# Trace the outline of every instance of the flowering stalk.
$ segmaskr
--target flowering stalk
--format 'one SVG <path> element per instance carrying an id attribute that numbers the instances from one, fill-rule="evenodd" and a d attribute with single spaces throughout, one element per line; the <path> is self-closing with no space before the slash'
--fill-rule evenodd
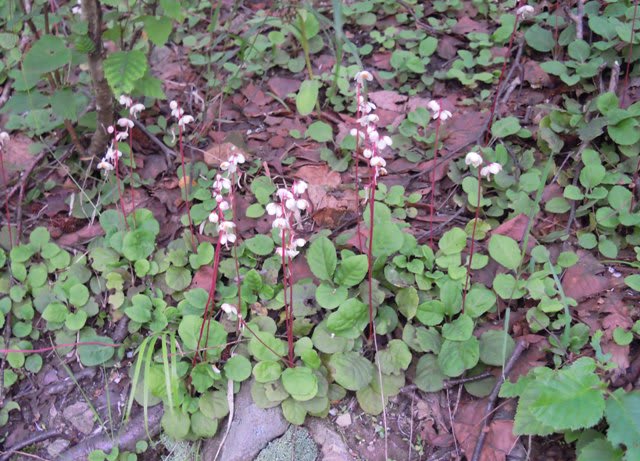
<path id="1" fill-rule="evenodd" d="M 8 192 L 8 180 L 6 174 L 4 162 L 4 152 L 6 144 L 9 142 L 10 138 L 9 134 L 6 132 L 0 132 L 0 172 L 1 170 L 3 184 L 5 188 L 6 199 L 5 202 L 5 212 L 6 216 L 9 239 L 9 247 L 12 248 L 13 246 L 13 242 L 11 224 L 11 218 L 9 205 Z"/>
<path id="2" fill-rule="evenodd" d="M 130 160 L 129 171 L 130 194 L 132 205 L 132 210 L 136 210 L 134 191 L 133 171 L 135 164 L 132 142 L 132 131 L 134 124 L 133 120 L 124 116 L 117 121 L 117 125 L 125 129 L 125 131 L 119 133 L 119 139 L 129 139 Z M 124 106 L 129 112 L 130 117 L 136 120 L 138 116 L 146 107 L 140 103 L 134 103 L 130 97 L 126 95 L 120 95 L 119 100 L 120 104 Z M 133 215 L 134 224 L 135 226 L 135 212 Z"/>
<path id="3" fill-rule="evenodd" d="M 200 346 L 204 332 L 205 323 L 207 326 L 207 332 L 205 338 L 205 344 L 208 343 L 209 328 L 215 305 L 215 299 L 216 285 L 220 261 L 222 246 L 228 247 L 229 243 L 234 244 L 236 241 L 236 236 L 234 230 L 236 226 L 234 222 L 225 220 L 225 212 L 230 209 L 229 202 L 225 199 L 225 195 L 229 194 L 231 190 L 232 184 L 229 178 L 218 174 L 213 184 L 213 195 L 216 202 L 216 206 L 209 216 L 208 220 L 217 225 L 217 230 L 218 234 L 214 256 L 213 269 L 212 277 L 207 300 L 205 306 L 203 320 L 199 334 L 196 351 L 200 350 Z M 244 163 L 245 160 L 243 154 L 232 154 L 228 162 L 221 163 L 221 169 L 228 171 L 227 175 L 236 171 L 238 163 Z M 197 358 L 197 352 L 193 359 L 192 364 L 195 365 Z M 203 356 L 206 361 L 206 348 Z"/>
<path id="4" fill-rule="evenodd" d="M 356 100 L 357 104 L 356 113 L 356 119 L 359 120 L 363 115 L 367 114 L 376 108 L 374 104 L 366 101 L 363 94 L 364 90 L 364 81 L 372 81 L 374 76 L 369 72 L 364 70 L 357 73 L 354 78 L 356 82 Z M 360 212 L 359 187 L 359 164 L 360 144 L 361 138 L 365 135 L 360 129 L 359 123 L 356 128 L 350 131 L 355 138 L 356 144 L 354 156 L 355 160 L 356 213 L 357 239 L 359 248 L 362 248 L 362 244 L 360 228 L 360 223 L 361 219 Z"/>
<path id="5" fill-rule="evenodd" d="M 184 113 L 184 110 L 179 105 L 177 101 L 173 100 L 170 103 L 171 115 L 176 118 L 178 124 L 179 134 L 179 146 L 182 171 L 182 178 L 185 191 L 185 202 L 187 210 L 187 214 L 191 236 L 193 251 L 196 252 L 195 233 L 190 211 L 189 187 L 191 182 L 191 178 L 187 176 L 186 172 L 183 142 L 183 128 L 188 124 L 194 122 L 193 116 Z"/>
<path id="6" fill-rule="evenodd" d="M 430 234 L 429 232 L 430 243 L 433 248 L 434 244 L 433 239 L 433 227 L 435 204 L 435 193 L 436 173 L 439 138 L 441 122 L 446 120 L 452 116 L 451 112 L 446 110 L 442 110 L 439 103 L 433 100 L 428 103 L 428 107 L 433 113 L 432 117 L 436 122 L 434 146 L 433 163 L 431 174 L 431 192 L 430 215 Z"/>
<path id="7" fill-rule="evenodd" d="M 502 166 L 498 163 L 492 163 L 480 169 L 480 167 L 484 161 L 482 157 L 479 153 L 472 151 L 467 154 L 465 158 L 465 165 L 478 169 L 478 178 L 477 201 L 474 220 L 472 230 L 469 258 L 468 260 L 464 287 L 462 297 L 462 304 L 461 311 L 464 313 L 466 298 L 469 286 L 472 263 L 475 250 L 475 235 L 479 218 L 480 205 L 481 201 L 482 185 L 481 181 L 483 176 L 490 180 L 490 174 L 497 174 L 502 170 Z"/>
<path id="8" fill-rule="evenodd" d="M 293 316 L 293 286 L 290 268 L 292 261 L 299 253 L 299 248 L 305 245 L 305 239 L 295 237 L 294 223 L 300 222 L 302 212 L 307 210 L 309 203 L 301 196 L 306 192 L 308 185 L 303 181 L 294 181 L 290 189 L 285 187 L 277 190 L 276 195 L 279 202 L 269 203 L 266 207 L 267 213 L 275 217 L 271 227 L 280 231 L 281 239 L 281 246 L 274 251 L 280 256 L 283 270 L 283 299 L 285 311 L 285 322 L 287 331 L 288 351 L 288 362 L 289 367 L 294 367 Z"/>
<path id="9" fill-rule="evenodd" d="M 97 168 L 105 171 L 107 174 L 111 171 L 115 172 L 116 187 L 122 212 L 125 227 L 128 231 L 129 228 L 127 220 L 127 216 L 122 193 L 121 188 L 118 165 L 119 159 L 122 155 L 122 152 L 118 150 L 118 141 L 126 137 L 126 132 L 118 132 L 114 126 L 109 126 L 107 129 L 108 133 L 113 134 L 114 136 L 113 140 L 107 151 L 101 161 L 98 163 Z"/>

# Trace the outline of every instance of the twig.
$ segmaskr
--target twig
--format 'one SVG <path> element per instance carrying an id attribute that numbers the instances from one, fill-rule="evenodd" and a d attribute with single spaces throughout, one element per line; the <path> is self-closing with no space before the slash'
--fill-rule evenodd
<path id="1" fill-rule="evenodd" d="M 233 394 L 234 387 L 234 383 L 232 380 L 228 380 L 227 393 L 227 401 L 229 409 L 229 414 L 227 420 L 227 426 L 224 435 L 221 440 L 215 455 L 213 461 L 217 461 L 218 457 L 220 454 L 230 431 L 234 416 L 234 392 Z"/>
<path id="2" fill-rule="evenodd" d="M 88 55 L 89 72 L 93 83 L 96 101 L 97 123 L 96 130 L 92 136 L 91 143 L 87 151 L 88 155 L 93 156 L 100 156 L 106 149 L 110 136 L 106 129 L 113 124 L 113 99 L 111 91 L 104 74 L 103 63 L 104 50 L 102 36 L 102 9 L 99 0 L 82 0 L 81 5 L 83 14 L 89 25 L 88 34 L 95 48 Z"/>
<path id="3" fill-rule="evenodd" d="M 584 6 L 584 0 L 578 0 L 577 5 L 577 11 L 574 15 L 568 7 L 567 10 L 567 14 L 572 21 L 576 24 L 576 40 L 583 40 L 584 35 L 583 28 Z"/>
<path id="4" fill-rule="evenodd" d="M 61 436 L 65 437 L 60 431 L 56 430 L 47 430 L 49 431 L 39 432 L 35 433 L 33 436 L 29 437 L 18 442 L 11 447 L 4 451 L 0 457 L 0 461 L 8 461 L 12 456 L 15 452 L 31 445 L 41 442 L 50 438 L 55 437 Z"/>
<path id="5" fill-rule="evenodd" d="M 144 126 L 141 122 L 137 120 L 133 120 L 135 126 L 151 140 L 155 145 L 159 147 L 171 163 L 171 157 L 175 157 L 178 155 L 174 151 L 169 148 Z"/>
<path id="6" fill-rule="evenodd" d="M 620 65 L 618 61 L 616 60 L 613 64 L 609 83 L 608 92 L 615 93 L 616 93 L 619 79 L 620 69 Z M 625 94 L 626 92 L 626 87 L 625 89 Z"/>
<path id="7" fill-rule="evenodd" d="M 486 428 L 492 419 L 497 398 L 502 385 L 510 373 L 515 364 L 528 345 L 524 340 L 519 340 L 510 358 L 506 364 L 503 372 L 498 379 L 488 399 L 488 403 L 486 409 L 486 416 L 483 421 L 471 461 L 480 461 L 483 447 L 487 434 Z"/>

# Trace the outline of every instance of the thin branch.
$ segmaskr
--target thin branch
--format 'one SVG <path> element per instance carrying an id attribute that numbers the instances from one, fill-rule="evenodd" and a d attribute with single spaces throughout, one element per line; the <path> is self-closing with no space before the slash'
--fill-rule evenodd
<path id="1" fill-rule="evenodd" d="M 11 458 L 13 454 L 21 449 L 48 439 L 54 437 L 64 436 L 60 431 L 56 430 L 49 430 L 42 432 L 38 432 L 31 436 L 18 442 L 11 447 L 4 451 L 0 457 L 0 461 L 7 461 Z"/>
<path id="2" fill-rule="evenodd" d="M 515 364 L 528 345 L 528 343 L 523 340 L 519 340 L 510 358 L 506 364 L 503 372 L 498 379 L 488 399 L 488 403 L 486 409 L 486 415 L 483 421 L 471 461 L 480 461 L 483 447 L 488 432 L 486 429 L 493 417 L 493 411 L 502 385 L 512 370 Z"/>
<path id="3" fill-rule="evenodd" d="M 567 14 L 571 20 L 575 23 L 576 27 L 576 40 L 583 40 L 584 34 L 583 22 L 584 14 L 584 0 L 577 0 L 577 9 L 576 14 L 572 13 L 568 7 L 567 10 Z"/>

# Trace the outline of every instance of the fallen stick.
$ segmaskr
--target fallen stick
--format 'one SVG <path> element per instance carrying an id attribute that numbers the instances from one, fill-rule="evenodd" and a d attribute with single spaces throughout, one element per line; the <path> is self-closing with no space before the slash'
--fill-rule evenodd
<path id="1" fill-rule="evenodd" d="M 144 412 L 140 412 L 135 418 L 133 418 L 119 430 L 118 434 L 113 440 L 105 433 L 94 436 L 79 443 L 63 453 L 58 457 L 58 461 L 74 461 L 85 460 L 93 450 L 101 450 L 105 452 L 110 452 L 116 445 L 121 451 L 133 449 L 138 441 L 146 437 L 144 418 Z M 163 405 L 157 405 L 149 409 L 148 414 L 148 419 L 149 435 L 153 437 L 159 433 L 161 428 L 160 422 L 163 414 Z"/>
<path id="2" fill-rule="evenodd" d="M 500 389 L 506 378 L 507 378 L 516 362 L 524 351 L 528 344 L 524 340 L 519 340 L 510 358 L 506 364 L 503 372 L 498 379 L 490 395 L 486 410 L 486 415 L 483 421 L 471 461 L 480 461 L 483 447 L 487 434 L 486 428 L 493 417 L 493 413 Z"/>
<path id="3" fill-rule="evenodd" d="M 7 451 L 2 452 L 2 456 L 0 456 L 0 461 L 8 461 L 12 456 L 15 453 L 23 448 L 27 447 L 36 443 L 38 443 L 53 437 L 66 437 L 57 430 L 47 430 L 49 431 L 37 432 L 32 436 L 22 440 L 6 450 Z"/>

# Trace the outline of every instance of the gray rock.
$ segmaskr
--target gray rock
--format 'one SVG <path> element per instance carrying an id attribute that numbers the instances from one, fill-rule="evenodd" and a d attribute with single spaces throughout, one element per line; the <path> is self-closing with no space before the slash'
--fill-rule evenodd
<path id="1" fill-rule="evenodd" d="M 66 450 L 70 443 L 69 441 L 65 439 L 60 438 L 55 440 L 47 446 L 47 452 L 51 458 L 56 458 L 65 450 Z"/>
<path id="2" fill-rule="evenodd" d="M 323 461 L 354 461 L 359 459 L 352 455 L 347 445 L 340 434 L 335 430 L 329 421 L 317 418 L 307 418 L 305 425 L 315 442 L 319 445 L 321 453 L 319 459 Z"/>
<path id="3" fill-rule="evenodd" d="M 235 413 L 229 433 L 218 458 L 219 461 L 252 461 L 264 447 L 271 441 L 285 433 L 289 424 L 284 418 L 279 406 L 274 408 L 262 409 L 255 405 L 251 396 L 251 382 L 245 382 L 242 386 L 240 392 L 235 395 Z M 227 421 L 222 420 L 217 434 L 214 438 L 206 440 L 203 444 L 202 453 L 202 460 L 213 461 L 217 451 L 226 431 Z"/>
<path id="4" fill-rule="evenodd" d="M 318 456 L 318 447 L 312 439 L 308 430 L 302 427 L 297 427 L 292 425 L 283 436 L 269 443 L 267 447 L 261 451 L 255 461 L 289 461 L 293 459 L 296 461 L 316 461 Z"/>
<path id="5" fill-rule="evenodd" d="M 77 430 L 87 435 L 93 431 L 94 421 L 94 416 L 93 412 L 87 403 L 79 401 L 63 410 L 63 415 L 73 426 Z"/>

